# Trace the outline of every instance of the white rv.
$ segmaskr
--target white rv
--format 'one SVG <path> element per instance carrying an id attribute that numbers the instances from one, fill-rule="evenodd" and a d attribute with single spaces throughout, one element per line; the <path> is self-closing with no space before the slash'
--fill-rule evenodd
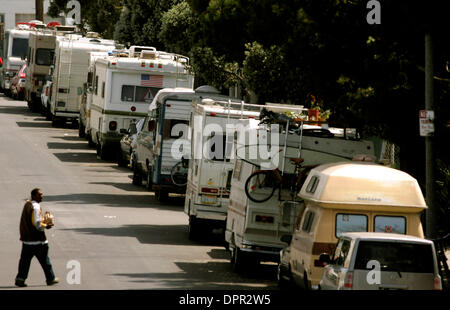
<path id="1" fill-rule="evenodd" d="M 229 101 L 220 101 L 207 98 L 192 103 L 190 124 L 191 132 L 190 141 L 191 147 L 184 212 L 189 216 L 189 239 L 195 239 L 208 228 L 224 229 L 228 206 L 228 201 L 231 185 L 231 177 L 234 165 L 233 156 L 233 146 L 234 136 L 240 133 L 240 129 L 250 125 L 252 121 L 258 123 L 259 109 L 250 109 L 242 103 Z M 203 152 L 206 146 L 207 152 Z"/>
<path id="2" fill-rule="evenodd" d="M 28 44 L 30 33 L 34 31 L 27 23 L 18 23 L 18 25 L 13 29 L 6 30 L 3 42 L 3 55 L 0 55 L 3 59 L 3 64 L 0 76 L 0 87 L 6 95 L 10 96 L 10 81 L 17 71 L 25 64 L 28 51 Z"/>
<path id="3" fill-rule="evenodd" d="M 245 190 L 247 180 L 252 173 L 259 169 L 264 160 L 250 156 L 252 148 L 261 147 L 257 144 L 237 145 L 237 154 L 232 180 L 226 226 L 225 238 L 231 253 L 231 262 L 234 270 L 240 270 L 252 262 L 263 261 L 279 262 L 280 251 L 287 245 L 279 239 L 284 235 L 292 235 L 298 215 L 304 208 L 304 202 L 295 196 L 287 189 L 277 189 L 268 201 L 258 203 L 249 199 Z M 267 143 L 271 149 L 278 150 L 279 158 L 275 163 L 281 173 L 294 174 L 295 165 L 288 159 L 293 158 L 304 158 L 303 166 L 350 160 L 357 155 L 363 154 L 374 155 L 373 142 L 364 140 L 348 140 L 332 135 L 331 131 L 339 132 L 339 130 L 326 130 L 304 125 L 299 132 L 283 131 L 274 136 L 277 140 L 272 140 L 272 133 L 262 126 L 258 131 L 259 135 L 267 134 Z"/>
<path id="4" fill-rule="evenodd" d="M 181 87 L 192 89 L 194 78 L 189 69 L 189 59 L 183 56 L 152 50 L 142 50 L 139 58 L 108 56 L 95 59 L 92 102 L 90 104 L 90 119 L 86 130 L 91 139 L 97 146 L 97 155 L 102 158 L 108 157 L 108 153 L 117 154 L 120 140 L 131 122 L 136 122 L 137 119 L 147 116 L 150 105 L 160 88 Z M 116 146 L 116 149 L 109 149 Z"/>
<path id="5" fill-rule="evenodd" d="M 86 81 L 88 72 L 89 53 L 93 51 L 109 51 L 115 49 L 115 41 L 100 39 L 93 34 L 86 37 L 70 34 L 63 37 L 57 37 L 55 52 L 55 66 L 53 74 L 53 93 L 50 104 L 50 112 L 52 120 L 52 125 L 56 125 L 57 120 L 71 120 L 75 123 L 79 117 L 80 109 L 78 102 L 78 96 L 82 89 L 83 85 Z"/>

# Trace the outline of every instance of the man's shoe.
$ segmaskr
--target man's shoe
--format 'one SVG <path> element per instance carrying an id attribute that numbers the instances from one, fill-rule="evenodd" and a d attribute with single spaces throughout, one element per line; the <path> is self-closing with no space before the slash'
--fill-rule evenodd
<path id="1" fill-rule="evenodd" d="M 15 285 L 19 287 L 27 287 L 27 285 L 24 280 L 15 280 Z"/>
<path id="2" fill-rule="evenodd" d="M 50 285 L 48 286 L 53 285 L 59 283 L 60 279 L 59 281 L 59 278 L 55 278 L 51 281 L 47 281 L 47 285 Z"/>

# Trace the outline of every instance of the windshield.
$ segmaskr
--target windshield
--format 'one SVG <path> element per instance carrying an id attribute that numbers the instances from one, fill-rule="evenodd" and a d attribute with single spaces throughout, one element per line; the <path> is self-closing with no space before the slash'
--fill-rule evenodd
<path id="1" fill-rule="evenodd" d="M 48 66 L 52 64 L 53 57 L 54 53 L 54 50 L 52 49 L 48 49 L 38 48 L 36 52 L 36 64 L 39 65 L 43 65 Z"/>
<path id="2" fill-rule="evenodd" d="M 27 54 L 28 46 L 28 39 L 20 38 L 15 38 L 13 39 L 12 50 L 12 56 L 15 57 L 20 57 L 21 59 L 25 59 Z"/>

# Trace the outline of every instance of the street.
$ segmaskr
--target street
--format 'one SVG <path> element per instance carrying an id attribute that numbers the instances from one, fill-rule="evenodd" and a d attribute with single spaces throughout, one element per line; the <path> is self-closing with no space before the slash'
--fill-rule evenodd
<path id="1" fill-rule="evenodd" d="M 97 159 L 95 150 L 88 147 L 87 141 L 78 137 L 78 131 L 68 124 L 60 128 L 54 128 L 42 115 L 30 112 L 25 101 L 15 101 L 0 94 L 0 196 L 0 236 L 0 289 L 37 290 L 56 289 L 72 290 L 177 289 L 276 289 L 276 264 L 262 264 L 242 276 L 231 271 L 228 253 L 225 249 L 221 235 L 207 236 L 203 241 L 193 242 L 188 239 L 188 217 L 183 213 L 184 197 L 171 197 L 169 203 L 161 204 L 156 200 L 153 193 L 131 184 L 132 170 L 120 167 L 114 162 Z M 55 228 L 46 231 L 50 249 L 49 255 L 56 274 L 62 281 L 56 286 L 46 287 L 44 274 L 37 260 L 33 258 L 26 288 L 16 288 L 14 284 L 21 248 L 19 237 L 19 222 L 23 205 L 34 187 L 40 187 L 44 194 L 42 206 L 44 212 L 49 209 L 55 216 Z M 81 273 L 80 284 L 67 281 L 73 270 L 72 261 L 79 262 Z"/>

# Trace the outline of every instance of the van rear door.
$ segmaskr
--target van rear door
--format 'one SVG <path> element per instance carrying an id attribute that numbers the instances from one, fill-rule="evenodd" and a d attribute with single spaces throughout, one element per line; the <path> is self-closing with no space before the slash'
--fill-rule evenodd
<path id="1" fill-rule="evenodd" d="M 433 248 L 431 244 L 414 242 L 385 240 L 381 241 L 367 240 L 360 240 L 355 249 L 356 253 L 354 256 L 354 272 L 353 289 L 374 290 L 432 290 L 434 287 L 434 274 L 435 270 L 434 265 Z M 376 269 L 381 270 L 378 277 Z"/>

